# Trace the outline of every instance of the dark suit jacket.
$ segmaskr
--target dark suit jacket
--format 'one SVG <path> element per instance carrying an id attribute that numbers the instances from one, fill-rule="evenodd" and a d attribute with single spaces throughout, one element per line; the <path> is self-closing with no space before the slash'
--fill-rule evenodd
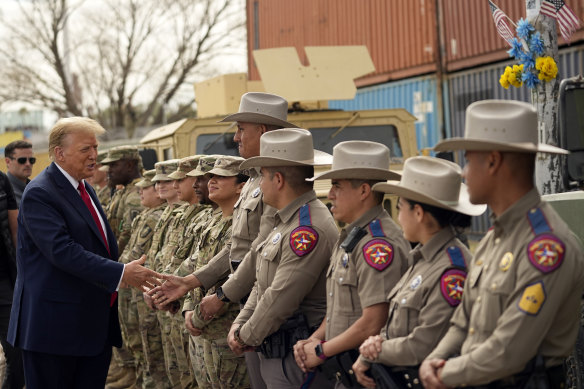
<path id="1" fill-rule="evenodd" d="M 110 308 L 111 296 L 119 283 L 123 270 L 123 265 L 117 262 L 118 251 L 115 237 L 92 187 L 86 183 L 87 190 L 105 222 L 110 250 L 109 254 L 97 226 L 78 192 L 53 163 L 28 184 L 23 196 L 18 218 L 17 276 L 8 335 L 8 342 L 25 350 L 59 355 L 94 356 L 103 351 L 105 345 L 122 346 L 116 303 Z"/>

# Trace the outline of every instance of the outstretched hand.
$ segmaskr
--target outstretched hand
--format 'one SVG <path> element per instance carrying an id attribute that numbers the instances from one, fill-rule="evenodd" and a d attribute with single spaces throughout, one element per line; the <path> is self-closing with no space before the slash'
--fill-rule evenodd
<path id="1" fill-rule="evenodd" d="M 146 255 L 144 255 L 139 259 L 126 264 L 122 278 L 122 284 L 126 284 L 142 290 L 150 289 L 162 284 L 159 279 L 161 275 L 143 266 L 146 260 Z"/>
<path id="2" fill-rule="evenodd" d="M 156 305 L 164 306 L 184 296 L 191 288 L 185 277 L 177 277 L 179 276 L 161 274 L 160 276 L 164 281 L 161 285 L 154 288 L 147 292 L 151 297 Z"/>

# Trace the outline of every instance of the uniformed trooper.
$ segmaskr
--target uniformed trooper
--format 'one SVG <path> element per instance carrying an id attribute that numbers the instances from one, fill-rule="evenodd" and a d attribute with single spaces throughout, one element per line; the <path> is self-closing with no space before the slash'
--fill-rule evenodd
<path id="1" fill-rule="evenodd" d="M 209 388 L 249 388 L 249 380 L 244 358 L 234 354 L 227 344 L 227 335 L 231 325 L 240 310 L 238 303 L 229 303 L 212 319 L 205 321 L 201 314 L 199 303 L 203 293 L 198 287 L 193 293 L 189 293 L 184 305 L 186 327 L 192 336 L 196 348 L 191 349 L 191 362 L 194 367 L 203 365 L 205 374 L 197 377 L 198 389 Z M 209 198 L 214 204 L 215 209 L 211 219 L 201 232 L 196 251 L 191 258 L 195 263 L 195 269 L 205 266 L 218 252 L 224 248 L 231 237 L 232 217 L 234 206 L 248 177 L 239 172 L 239 166 L 243 160 L 241 157 L 219 156 L 216 161 L 213 169 L 208 172 L 210 176 L 209 185 Z M 214 294 L 216 289 L 227 279 L 225 278 L 207 290 L 206 294 Z M 228 257 L 224 257 L 224 261 L 228 262 Z"/>
<path id="2" fill-rule="evenodd" d="M 410 267 L 388 296 L 390 309 L 386 324 L 379 335 L 369 337 L 360 347 L 361 356 L 352 367 L 359 382 L 366 387 L 385 387 L 383 378 L 392 380 L 400 387 L 422 388 L 417 373 L 420 364 L 447 331 L 453 311 L 460 304 L 468 264 L 472 259 L 470 252 L 456 236 L 470 226 L 472 216 L 476 216 L 485 212 L 486 206 L 470 204 L 466 187 L 462 184 L 461 169 L 457 164 L 445 160 L 428 157 L 414 157 L 405 161 L 401 180 L 375 184 L 372 190 L 398 195 L 399 221 L 403 229 L 404 238 L 418 244 L 410 253 Z M 378 364 L 372 371 L 373 380 L 364 373 L 370 368 L 370 363 Z"/>
<path id="3" fill-rule="evenodd" d="M 184 282 L 178 285 L 167 281 L 161 289 L 156 288 L 162 297 L 173 300 L 198 287 L 210 288 L 227 275 L 234 273 L 218 290 L 216 294 L 205 297 L 201 303 L 201 312 L 208 319 L 215 315 L 226 303 L 242 301 L 250 292 L 255 280 L 255 259 L 249 254 L 252 243 L 259 237 L 266 237 L 269 231 L 260 231 L 260 218 L 272 218 L 276 210 L 264 204 L 263 197 L 259 184 L 259 169 L 249 169 L 250 178 L 242 191 L 240 198 L 235 205 L 233 219 L 232 236 L 227 247 L 223 250 L 204 267 L 198 270 L 194 274 L 184 278 Z M 242 96 L 238 113 L 227 116 L 223 121 L 236 121 L 238 127 L 233 140 L 238 143 L 240 156 L 246 159 L 260 155 L 260 136 L 266 132 L 285 127 L 297 127 L 287 121 L 288 102 L 280 96 L 264 93 L 249 92 Z M 255 353 L 245 353 L 252 388 L 261 389 L 266 387 L 259 370 L 259 361 Z M 229 256 L 232 266 L 226 266 L 222 256 Z"/>
<path id="4" fill-rule="evenodd" d="M 264 202 L 277 210 L 273 219 L 262 219 L 262 225 L 266 223 L 270 234 L 252 250 L 256 260 L 256 282 L 244 307 L 232 325 L 228 337 L 229 346 L 237 354 L 252 352 L 259 346 L 260 371 L 268 388 L 297 388 L 307 380 L 313 380 L 316 388 L 327 384 L 321 374 L 310 373 L 305 376 L 295 362 L 292 349 L 297 340 L 306 338 L 323 319 L 326 308 L 326 293 L 325 276 L 331 253 L 337 234 L 337 229 L 333 219 L 325 205 L 317 199 L 312 183 L 304 180 L 314 175 L 314 165 L 330 164 L 330 155 L 313 150 L 312 137 L 309 131 L 302 129 L 282 129 L 265 133 L 261 138 L 260 156 L 248 159 L 241 166 L 242 170 L 260 166 L 260 186 L 264 196 Z"/>
<path id="5" fill-rule="evenodd" d="M 171 377 L 169 371 L 176 371 L 176 364 L 172 365 L 171 360 L 166 361 L 164 349 L 170 346 L 165 337 L 163 343 L 162 331 L 158 318 L 158 313 L 148 294 L 144 293 L 143 298 L 149 309 L 139 313 L 140 332 L 147 368 L 154 383 L 159 387 L 164 388 L 177 387 L 180 383 L 179 378 Z M 173 187 L 173 180 L 167 176 L 177 170 L 179 159 L 173 159 L 155 163 L 155 174 L 151 181 L 155 183 L 155 188 L 160 198 L 166 201 L 167 205 L 154 229 L 151 245 L 147 255 L 145 266 L 151 268 L 155 265 L 154 261 L 156 254 L 165 243 L 167 227 L 176 215 L 176 210 L 184 203 L 178 200 L 178 193 Z"/>
<path id="6" fill-rule="evenodd" d="M 134 219 L 143 209 L 140 201 L 139 188 L 134 185 L 141 179 L 142 162 L 138 150 L 135 146 L 119 146 L 110 149 L 105 159 L 101 163 L 108 166 L 108 180 L 114 186 L 119 187 L 114 194 L 109 205 L 106 209 L 106 215 L 118 242 L 119 252 L 122 253 L 131 236 L 131 226 Z M 128 334 L 123 331 L 125 324 L 129 320 L 129 307 L 131 303 L 132 290 L 121 284 L 118 294 L 118 310 L 122 331 L 123 347 L 114 349 L 114 360 L 122 370 L 119 375 L 109 377 L 108 382 L 112 389 L 131 386 L 136 380 L 136 370 L 137 364 L 129 347 L 139 347 L 139 344 L 128 346 L 129 339 Z"/>
<path id="7" fill-rule="evenodd" d="M 149 251 L 155 227 L 167 203 L 159 197 L 151 180 L 155 174 L 155 170 L 150 170 L 143 173 L 143 179 L 134 185 L 139 188 L 141 203 L 145 209 L 133 220 L 131 237 L 124 251 L 120 256 L 120 262 L 128 263 L 141 257 Z M 153 382 L 144 357 L 144 351 L 140 335 L 139 314 L 147 310 L 142 297 L 142 292 L 132 287 L 132 296 L 126 320 L 120 324 L 124 325 L 123 331 L 129 340 L 127 344 L 137 364 L 137 375 L 136 386 L 146 388 L 156 388 Z"/>
<path id="8" fill-rule="evenodd" d="M 327 274 L 327 314 L 317 330 L 307 339 L 299 341 L 294 348 L 296 361 L 301 369 L 306 371 L 324 363 L 321 370 L 333 382 L 337 376 L 340 380 L 336 387 L 352 387 L 357 382 L 350 372 L 353 359 L 358 355 L 357 348 L 369 336 L 379 334 L 387 316 L 388 308 L 386 297 L 408 267 L 407 256 L 411 246 L 404 238 L 399 228 L 382 206 L 383 194 L 371 191 L 373 184 L 400 177 L 397 173 L 389 171 L 390 159 L 389 149 L 380 143 L 365 141 L 345 141 L 334 146 L 332 170 L 314 176 L 311 180 L 332 179 L 332 185 L 328 197 L 332 204 L 331 211 L 335 220 L 348 224 L 341 231 L 333 251 Z M 345 366 L 340 365 L 341 360 L 346 361 Z"/>
<path id="9" fill-rule="evenodd" d="M 534 185 L 535 156 L 537 152 L 552 153 L 567 153 L 563 149 L 538 143 L 538 127 L 537 112 L 531 104 L 516 101 L 486 100 L 473 103 L 466 110 L 465 137 L 439 142 L 435 150 L 465 150 L 466 165 L 464 172 L 471 203 L 486 204 L 491 208 L 493 226 L 478 245 L 465 287 L 462 303 L 454 313 L 448 332 L 420 367 L 420 377 L 426 388 L 435 388 L 488 385 L 494 387 L 560 388 L 564 381 L 563 362 L 573 349 L 580 324 L 580 304 L 584 282 L 584 260 L 582 248 L 573 234 L 550 205 L 543 201 Z"/>

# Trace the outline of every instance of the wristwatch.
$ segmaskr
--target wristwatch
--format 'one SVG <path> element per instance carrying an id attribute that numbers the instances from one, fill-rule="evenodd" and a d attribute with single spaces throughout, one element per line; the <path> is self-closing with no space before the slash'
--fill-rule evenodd
<path id="1" fill-rule="evenodd" d="M 228 303 L 230 302 L 229 298 L 225 295 L 221 287 L 218 287 L 216 290 L 216 295 L 219 300 L 223 302 Z"/>
<path id="2" fill-rule="evenodd" d="M 324 353 L 322 345 L 326 342 L 321 340 L 320 343 L 315 346 L 315 353 L 317 357 L 323 360 L 325 360 L 328 358 Z"/>
<path id="3" fill-rule="evenodd" d="M 234 337 L 237 343 L 242 346 L 246 346 L 245 342 L 240 338 L 240 331 L 242 327 L 242 325 L 239 325 L 234 332 Z"/>

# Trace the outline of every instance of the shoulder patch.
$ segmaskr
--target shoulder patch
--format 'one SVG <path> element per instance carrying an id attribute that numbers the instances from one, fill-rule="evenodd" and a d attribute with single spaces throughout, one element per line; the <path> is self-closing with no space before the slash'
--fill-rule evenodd
<path id="1" fill-rule="evenodd" d="M 384 240 L 380 239 L 373 239 L 364 245 L 363 250 L 363 254 L 367 263 L 372 267 L 379 271 L 382 271 L 389 266 L 392 262 L 394 255 L 394 250 L 392 245 L 388 242 Z"/>
<path id="2" fill-rule="evenodd" d="M 146 225 L 145 225 L 141 232 L 140 236 L 142 239 L 146 239 L 149 235 L 151 235 L 153 231 L 150 226 Z"/>
<path id="3" fill-rule="evenodd" d="M 526 314 L 534 316 L 538 314 L 546 299 L 546 294 L 543 281 L 538 281 L 531 284 L 526 287 L 518 303 L 518 309 L 522 312 Z"/>
<path id="4" fill-rule="evenodd" d="M 527 246 L 527 252 L 531 264 L 543 273 L 549 273 L 560 267 L 565 255 L 565 246 L 563 242 L 554 235 L 548 233 L 546 234 L 542 234 L 533 239 Z"/>
<path id="5" fill-rule="evenodd" d="M 312 228 L 308 226 L 300 226 L 293 230 L 290 235 L 290 246 L 292 250 L 297 256 L 301 257 L 310 253 L 316 246 L 318 242 L 319 236 L 317 232 Z"/>
<path id="6" fill-rule="evenodd" d="M 458 306 L 462 299 L 463 292 L 464 286 L 466 279 L 467 273 L 461 270 L 457 269 L 451 269 L 445 271 L 441 277 L 440 284 L 441 291 L 443 296 L 448 303 L 453 307 Z"/>

